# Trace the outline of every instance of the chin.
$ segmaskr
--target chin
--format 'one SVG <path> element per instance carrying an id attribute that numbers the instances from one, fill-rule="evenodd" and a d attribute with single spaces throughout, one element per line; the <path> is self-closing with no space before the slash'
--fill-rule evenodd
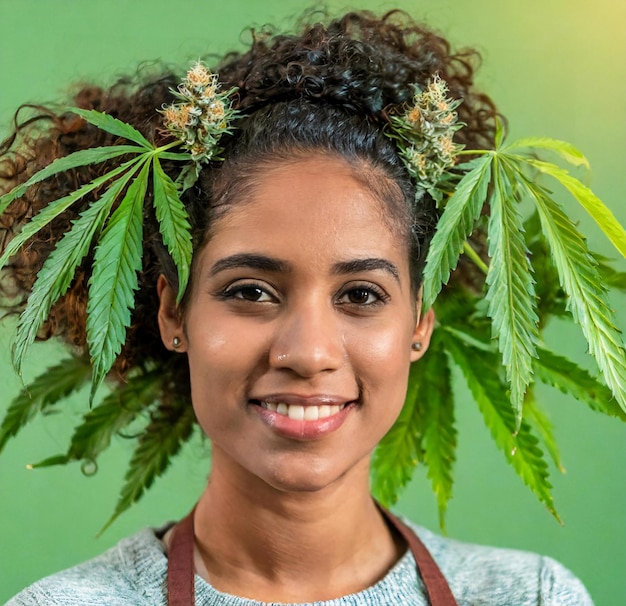
<path id="1" fill-rule="evenodd" d="M 320 492 L 329 489 L 335 489 L 347 483 L 359 482 L 363 478 L 363 484 L 367 489 L 369 480 L 369 460 L 362 464 L 341 469 L 336 466 L 336 462 L 320 461 L 311 461 L 310 457 L 302 461 L 292 461 L 283 469 L 275 468 L 259 477 L 272 488 L 280 492 L 299 494 L 297 493 L 308 494 Z M 366 470 L 361 474 L 361 466 Z"/>

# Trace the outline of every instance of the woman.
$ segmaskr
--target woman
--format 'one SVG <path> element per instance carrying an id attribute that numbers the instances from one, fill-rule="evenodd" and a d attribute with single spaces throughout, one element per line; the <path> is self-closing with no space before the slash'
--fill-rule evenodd
<path id="1" fill-rule="evenodd" d="M 196 165 L 183 198 L 194 230 L 194 251 L 188 287 L 183 289 L 180 270 L 159 240 L 155 217 L 146 216 L 144 262 L 134 319 L 113 371 L 126 378 L 136 368 L 158 369 L 164 411 L 177 410 L 180 394 L 189 395 L 196 418 L 212 444 L 211 477 L 192 514 L 180 525 L 137 534 L 101 557 L 37 583 L 13 599 L 9 604 L 192 603 L 190 576 L 195 569 L 195 599 L 197 604 L 319 603 L 338 604 L 591 604 L 582 584 L 555 561 L 530 554 L 460 544 L 405 525 L 380 508 L 370 497 L 369 468 L 372 452 L 402 411 L 411 363 L 419 364 L 429 347 L 434 324 L 433 311 L 421 312 L 423 266 L 436 223 L 436 188 L 412 174 L 395 139 L 386 134 L 392 108 L 411 104 L 415 86 L 428 91 L 439 76 L 462 105 L 446 107 L 444 119 L 456 110 L 465 127 L 455 134 L 455 142 L 477 150 L 490 147 L 495 131 L 495 109 L 488 98 L 473 91 L 471 57 L 450 55 L 446 41 L 395 14 L 378 19 L 366 14 L 350 14 L 325 26 L 314 25 L 299 36 L 257 39 L 248 54 L 227 57 L 217 71 L 238 115 L 233 126 L 217 121 L 225 134 Z M 79 94 L 77 105 L 104 111 L 134 125 L 151 140 L 167 143 L 171 139 L 153 109 L 171 101 L 172 76 L 155 80 L 134 93 L 88 89 Z M 45 137 L 31 140 L 32 157 L 17 156 L 14 179 L 24 181 L 42 165 L 75 150 L 111 145 L 111 136 L 67 115 L 53 117 L 53 126 Z M 79 271 L 68 295 L 52 308 L 47 330 L 85 349 L 90 310 L 85 302 L 88 278 Z M 61 197 L 104 172 L 97 165 L 61 175 L 51 188 L 40 188 L 4 215 L 10 230 L 27 214 Z M 40 240 L 12 262 L 18 292 L 29 290 L 42 263 L 80 208 L 51 222 L 51 240 Z M 184 98 L 194 76 L 214 83 L 198 66 L 188 74 Z M 181 130 L 177 106 L 170 106 L 170 131 Z M 192 156 L 206 154 L 195 139 L 188 144 Z M 176 177 L 173 157 L 165 169 Z"/>

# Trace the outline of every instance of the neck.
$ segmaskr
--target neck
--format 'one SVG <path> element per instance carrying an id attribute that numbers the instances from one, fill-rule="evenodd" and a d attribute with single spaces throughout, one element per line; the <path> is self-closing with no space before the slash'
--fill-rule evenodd
<path id="1" fill-rule="evenodd" d="M 224 475 L 214 460 L 214 466 L 210 481 L 197 506 L 195 518 L 196 541 L 210 582 L 217 590 L 263 601 L 281 601 L 286 602 L 326 600 L 362 590 L 379 580 L 399 558 L 404 547 L 390 532 L 369 493 L 367 462 L 348 479 L 344 478 L 318 491 L 290 492 L 275 489 L 257 478 L 241 477 L 231 469 Z"/>

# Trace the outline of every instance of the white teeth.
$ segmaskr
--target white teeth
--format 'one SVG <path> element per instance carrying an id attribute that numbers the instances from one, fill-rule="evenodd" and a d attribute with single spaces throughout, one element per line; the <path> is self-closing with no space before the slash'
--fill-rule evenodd
<path id="1" fill-rule="evenodd" d="M 319 407 L 318 416 L 318 418 L 326 418 L 330 416 L 331 416 L 331 407 L 328 405 L 323 405 Z"/>
<path id="2" fill-rule="evenodd" d="M 296 420 L 303 420 L 305 416 L 304 407 L 299 405 L 288 405 L 288 414 L 289 418 Z"/>
<path id="3" fill-rule="evenodd" d="M 304 415 L 303 413 L 304 420 L 309 421 L 314 421 L 319 419 L 319 408 L 316 406 L 309 406 L 304 409 Z"/>
<path id="4" fill-rule="evenodd" d="M 264 408 L 295 420 L 313 421 L 330 417 L 340 412 L 346 405 L 329 405 L 313 406 L 291 405 L 284 403 L 262 402 Z"/>

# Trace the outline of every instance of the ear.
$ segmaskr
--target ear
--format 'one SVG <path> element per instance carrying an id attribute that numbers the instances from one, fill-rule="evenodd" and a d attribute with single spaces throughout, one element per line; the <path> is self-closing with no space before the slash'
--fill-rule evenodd
<path id="1" fill-rule="evenodd" d="M 435 317 L 434 310 L 431 308 L 422 314 L 418 312 L 418 316 L 413 337 L 413 344 L 419 343 L 420 346 L 418 350 L 412 348 L 410 356 L 411 356 L 411 362 L 414 362 L 420 359 L 428 349 L 435 323 Z M 421 305 L 421 301 L 418 301 L 418 305 Z"/>
<path id="2" fill-rule="evenodd" d="M 160 275 L 157 282 L 157 293 L 160 301 L 158 315 L 158 322 L 161 338 L 164 345 L 168 350 L 179 352 L 186 351 L 186 340 L 180 311 L 176 301 L 176 292 L 169 284 L 164 276 Z M 174 344 L 176 339 L 179 344 L 175 348 Z"/>

